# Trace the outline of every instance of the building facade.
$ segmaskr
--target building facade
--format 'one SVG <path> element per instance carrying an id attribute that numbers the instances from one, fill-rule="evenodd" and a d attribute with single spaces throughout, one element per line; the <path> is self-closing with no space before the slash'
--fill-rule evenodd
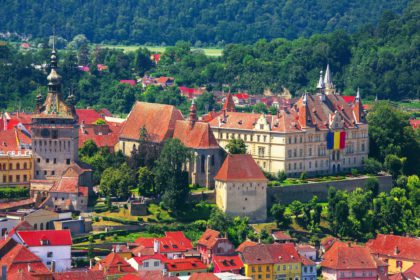
<path id="1" fill-rule="evenodd" d="M 265 171 L 273 173 L 284 171 L 290 176 L 297 176 L 303 172 L 310 174 L 325 174 L 336 173 L 362 167 L 363 162 L 368 156 L 368 127 L 363 110 L 359 90 L 354 101 L 349 103 L 336 91 L 331 81 L 331 75 L 328 67 L 324 79 L 321 74 L 317 94 L 304 94 L 293 106 L 280 109 L 277 115 L 270 115 L 235 112 L 232 99 L 228 97 L 223 111 L 209 121 L 217 140 L 224 149 L 231 139 L 243 139 L 247 147 L 247 151 Z"/>
<path id="2" fill-rule="evenodd" d="M 251 222 L 265 221 L 267 217 L 267 183 L 268 181 L 254 160 L 250 155 L 245 155 L 235 154 L 233 155 L 228 155 L 219 171 L 215 177 L 216 203 L 219 209 L 229 215 L 234 216 L 249 217 Z"/>

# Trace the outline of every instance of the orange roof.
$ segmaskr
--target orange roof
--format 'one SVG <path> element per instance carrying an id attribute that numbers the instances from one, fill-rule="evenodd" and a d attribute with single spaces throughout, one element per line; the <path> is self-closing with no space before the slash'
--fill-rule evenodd
<path id="1" fill-rule="evenodd" d="M 91 269 L 94 270 L 99 270 L 104 271 L 105 276 L 106 275 L 112 275 L 117 274 L 132 273 L 136 270 L 132 267 L 117 253 L 112 252 L 103 259 L 101 261 L 97 262 L 95 266 Z"/>
<path id="2" fill-rule="evenodd" d="M 209 124 L 202 122 L 196 122 L 191 126 L 189 121 L 178 120 L 176 123 L 173 138 L 178 138 L 186 147 L 191 148 L 198 148 L 202 149 L 215 148 L 220 148 L 216 140 Z"/>
<path id="3" fill-rule="evenodd" d="M 232 95 L 229 90 L 228 96 L 227 94 L 225 101 L 225 102 L 223 106 L 222 110 L 226 110 L 228 112 L 234 112 L 235 110 L 235 105 L 233 100 Z"/>
<path id="4" fill-rule="evenodd" d="M 289 235 L 287 234 L 283 231 L 276 231 L 272 233 L 273 236 L 275 240 L 286 241 L 290 241 L 294 239 Z"/>
<path id="5" fill-rule="evenodd" d="M 135 255 L 140 252 L 143 254 L 145 253 L 154 255 L 153 249 L 153 245 L 155 240 L 159 242 L 159 253 L 180 252 L 186 251 L 192 249 L 192 245 L 191 241 L 187 238 L 185 236 L 182 232 L 177 231 L 175 232 L 165 232 L 166 237 L 154 238 L 147 238 L 141 237 L 136 240 L 135 243 L 141 245 L 131 251 L 135 254 Z"/>
<path id="6" fill-rule="evenodd" d="M 131 111 L 121 131 L 120 138 L 134 140 L 138 140 L 140 136 L 140 130 L 144 127 L 146 128 L 149 139 L 148 140 L 152 142 L 161 142 L 171 137 L 175 128 L 175 124 L 177 120 L 183 120 L 181 112 L 171 105 L 167 105 L 141 102 L 136 102 Z"/>
<path id="7" fill-rule="evenodd" d="M 267 245 L 267 248 L 273 260 L 273 262 L 278 263 L 292 263 L 301 262 L 301 259 L 294 245 L 294 244 L 291 243 L 277 244 L 273 244 Z"/>
<path id="8" fill-rule="evenodd" d="M 120 133 L 124 123 L 119 123 L 107 122 L 107 125 L 87 125 L 79 130 L 79 147 L 82 147 L 87 140 L 93 140 L 98 147 L 108 147 L 113 152 L 114 147 L 118 142 Z"/>
<path id="9" fill-rule="evenodd" d="M 393 235 L 378 234 L 375 239 L 372 239 L 367 242 L 366 245 L 369 249 L 371 253 L 376 254 L 383 255 L 394 258 L 398 258 L 417 261 L 420 261 L 420 239 L 416 238 Z"/>
<path id="10" fill-rule="evenodd" d="M 180 271 L 197 271 L 206 270 L 207 266 L 198 259 L 192 258 L 189 258 L 185 259 L 175 259 L 167 260 L 166 265 L 166 267 L 169 272 Z"/>
<path id="11" fill-rule="evenodd" d="M 310 259 L 304 256 L 299 256 L 301 257 L 301 261 L 303 266 L 312 266 L 316 265 L 316 263 Z"/>
<path id="12" fill-rule="evenodd" d="M 332 269 L 376 269 L 377 265 L 375 260 L 372 256 L 367 248 L 359 246 L 337 246 L 333 245 L 333 247 L 324 254 L 324 258 L 320 266 Z"/>
<path id="13" fill-rule="evenodd" d="M 79 117 L 78 122 L 80 125 L 83 121 L 84 124 L 91 124 L 95 122 L 96 120 L 100 119 L 104 120 L 105 116 L 111 117 L 112 115 L 107 111 L 103 109 L 99 111 L 98 111 L 94 109 L 76 109 L 76 113 Z"/>
<path id="14" fill-rule="evenodd" d="M 215 180 L 226 181 L 267 181 L 267 180 L 260 168 L 256 163 L 252 156 L 248 154 L 234 154 L 227 156 L 216 176 L 214 178 Z"/>
<path id="15" fill-rule="evenodd" d="M 248 240 L 245 241 L 238 246 L 236 250 L 238 252 L 243 252 L 243 250 L 247 247 L 258 245 L 258 243 Z"/>
<path id="16" fill-rule="evenodd" d="M 0 210 L 4 210 L 13 208 L 20 207 L 28 206 L 35 203 L 35 201 L 33 198 L 30 198 L 28 199 L 21 200 L 8 202 L 2 203 L 0 203 Z"/>
<path id="17" fill-rule="evenodd" d="M 1 131 L 0 132 L 0 152 L 4 152 L 5 153 L 14 151 L 13 152 L 17 153 L 19 152 L 24 153 L 27 151 L 32 151 L 28 149 L 25 149 L 26 146 L 31 144 L 32 142 L 31 138 L 30 138 L 19 130 L 16 126 L 15 128 L 7 130 Z M 22 147 L 21 144 L 25 144 Z"/>
<path id="18" fill-rule="evenodd" d="M 198 241 L 197 244 L 205 247 L 211 249 L 216 243 L 216 242 L 220 235 L 220 232 L 215 230 L 210 229 L 206 229 L 206 230 L 202 235 Z"/>

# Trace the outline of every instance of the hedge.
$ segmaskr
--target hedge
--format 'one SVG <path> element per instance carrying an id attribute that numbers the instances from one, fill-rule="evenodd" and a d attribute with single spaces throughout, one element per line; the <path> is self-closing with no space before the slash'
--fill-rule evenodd
<path id="1" fill-rule="evenodd" d="M 28 198 L 29 196 L 29 188 L 23 187 L 7 187 L 5 188 L 0 188 L 0 198 L 12 199 L 23 198 Z"/>
<path id="2" fill-rule="evenodd" d="M 91 234 L 81 237 L 77 237 L 72 239 L 74 245 L 75 244 L 84 242 L 89 241 L 89 236 L 93 236 L 94 239 L 100 239 L 101 234 L 103 237 L 111 236 L 114 234 L 119 234 L 124 235 L 129 233 L 129 231 L 125 230 L 117 230 L 115 231 L 103 232 L 95 234 Z"/>
<path id="3" fill-rule="evenodd" d="M 111 221 L 120 223 L 124 224 L 133 225 L 138 225 L 139 223 L 138 221 L 134 221 L 125 219 L 112 217 L 102 216 L 102 219 L 105 221 Z"/>

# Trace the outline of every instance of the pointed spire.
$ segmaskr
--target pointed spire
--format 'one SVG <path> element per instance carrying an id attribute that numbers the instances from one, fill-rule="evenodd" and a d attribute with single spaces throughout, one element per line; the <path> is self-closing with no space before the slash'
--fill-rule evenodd
<path id="1" fill-rule="evenodd" d="M 235 112 L 235 106 L 232 95 L 230 89 L 229 90 L 228 95 L 226 97 L 225 102 L 223 106 L 223 110 L 225 110 L 227 112 Z"/>
<path id="2" fill-rule="evenodd" d="M 193 98 L 192 103 L 190 107 L 189 122 L 191 127 L 194 126 L 194 125 L 197 120 L 197 116 L 196 107 L 194 99 Z"/>
<path id="3" fill-rule="evenodd" d="M 323 78 L 323 72 L 324 71 L 320 70 L 320 75 L 319 80 L 317 85 L 317 89 L 324 89 L 325 87 L 324 81 Z"/>
<path id="4" fill-rule="evenodd" d="M 329 64 L 327 64 L 327 67 L 325 73 L 324 82 L 325 88 L 330 89 L 334 88 L 333 87 L 332 79 Z"/>

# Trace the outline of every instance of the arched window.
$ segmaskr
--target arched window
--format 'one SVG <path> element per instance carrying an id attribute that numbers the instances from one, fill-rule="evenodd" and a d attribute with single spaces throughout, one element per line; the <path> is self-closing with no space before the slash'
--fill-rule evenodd
<path id="1" fill-rule="evenodd" d="M 23 166 L 24 169 L 27 169 L 27 163 L 25 162 Z"/>
<path id="2" fill-rule="evenodd" d="M 16 165 L 16 169 L 18 169 L 19 171 L 20 167 L 20 163 L 17 163 Z"/>

